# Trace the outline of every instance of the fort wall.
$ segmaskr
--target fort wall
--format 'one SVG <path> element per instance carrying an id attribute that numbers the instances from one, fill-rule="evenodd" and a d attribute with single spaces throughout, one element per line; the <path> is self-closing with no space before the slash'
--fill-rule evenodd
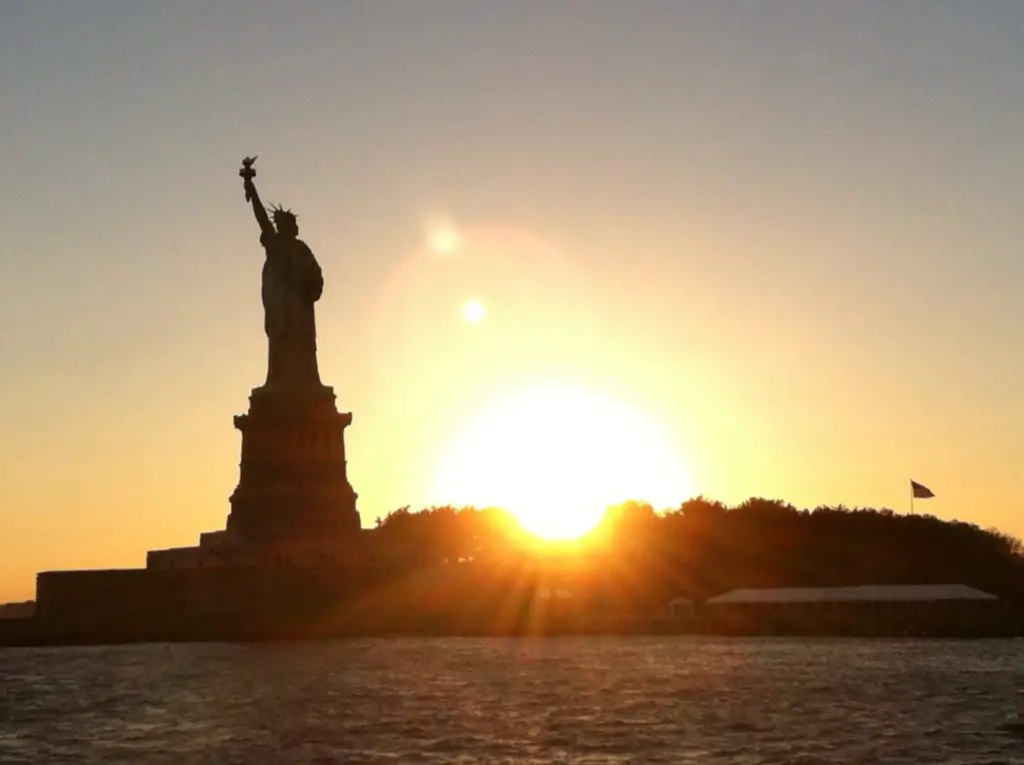
<path id="1" fill-rule="evenodd" d="M 330 567 L 304 568 L 296 566 L 262 567 L 219 567 L 155 570 L 150 569 L 41 572 L 37 577 L 37 622 L 47 629 L 75 633 L 104 633 L 149 640 L 150 636 L 241 637 L 269 629 L 286 633 L 293 629 L 313 630 L 344 627 L 344 608 L 369 591 L 398 576 L 397 572 L 381 568 Z"/>

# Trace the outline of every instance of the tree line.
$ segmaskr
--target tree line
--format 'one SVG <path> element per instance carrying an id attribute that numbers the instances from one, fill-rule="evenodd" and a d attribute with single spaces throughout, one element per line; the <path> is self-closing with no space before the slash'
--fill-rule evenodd
<path id="1" fill-rule="evenodd" d="M 658 512 L 644 502 L 629 502 L 608 509 L 595 528 L 576 542 L 538 545 L 505 510 L 435 506 L 414 513 L 407 506 L 378 519 L 375 534 L 385 548 L 407 552 L 421 564 L 459 564 L 481 568 L 492 566 L 572 566 L 576 571 L 589 568 L 629 578 L 635 588 L 690 595 L 702 599 L 739 587 L 814 587 L 901 584 L 965 584 L 1004 597 L 1024 602 L 1024 545 L 1011 535 L 965 522 L 942 520 L 932 516 L 899 514 L 886 509 L 827 507 L 803 510 L 777 500 L 753 498 L 733 507 L 699 496 L 672 510 Z"/>

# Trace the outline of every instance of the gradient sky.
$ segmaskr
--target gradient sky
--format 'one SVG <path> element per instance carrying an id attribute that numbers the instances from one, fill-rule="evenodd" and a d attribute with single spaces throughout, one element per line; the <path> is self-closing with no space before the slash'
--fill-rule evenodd
<path id="1" fill-rule="evenodd" d="M 37 569 L 143 565 L 146 549 L 193 544 L 201 531 L 222 528 L 237 475 L 239 436 L 231 424 L 266 371 L 259 284 L 262 251 L 236 175 L 240 157 L 256 152 L 263 198 L 292 206 L 327 278 L 318 316 L 321 373 L 356 419 L 348 434 L 351 474 L 365 525 L 395 507 L 428 503 L 439 462 L 477 411 L 525 386 L 557 383 L 608 396 L 656 421 L 681 454 L 694 491 L 732 503 L 757 494 L 808 506 L 845 503 L 907 510 L 909 477 L 925 482 L 939 495 L 919 509 L 1023 535 L 1024 377 L 1024 199 L 1024 3 L 926 0 L 835 2 L 541 0 L 329 0 L 291 4 L 236 0 L 175 2 L 37 0 L 0 7 L 0 359 L 0 601 L 32 596 Z M 429 254 L 429 233 L 443 223 L 461 232 L 465 246 L 449 259 Z M 470 326 L 458 314 L 470 297 L 487 305 L 487 320 Z"/>

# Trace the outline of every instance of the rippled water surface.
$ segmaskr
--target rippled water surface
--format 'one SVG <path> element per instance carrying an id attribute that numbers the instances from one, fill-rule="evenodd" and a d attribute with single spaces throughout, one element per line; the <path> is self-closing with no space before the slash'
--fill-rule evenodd
<path id="1" fill-rule="evenodd" d="M 1024 737 L 1015 736 L 1022 642 L 932 642 L 575 638 L 542 640 L 429 639 L 257 644 L 154 645 L 110 648 L 0 649 L 0 762 L 247 763 L 515 762 L 820 763 L 941 763 L 1024 762 Z"/>

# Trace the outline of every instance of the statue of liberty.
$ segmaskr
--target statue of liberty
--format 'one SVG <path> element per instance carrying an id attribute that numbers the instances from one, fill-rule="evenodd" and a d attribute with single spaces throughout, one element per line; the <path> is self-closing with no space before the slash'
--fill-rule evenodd
<path id="1" fill-rule="evenodd" d="M 321 297 L 323 286 L 322 271 L 309 247 L 299 238 L 296 214 L 277 205 L 268 213 L 261 202 L 254 183 L 256 172 L 252 166 L 256 157 L 243 159 L 239 174 L 243 178 L 246 200 L 251 202 L 261 232 L 260 241 L 267 255 L 262 270 L 262 298 L 265 314 L 264 324 L 269 346 L 267 376 L 264 388 L 308 388 L 321 386 L 316 355 L 316 337 L 314 303 Z"/>

